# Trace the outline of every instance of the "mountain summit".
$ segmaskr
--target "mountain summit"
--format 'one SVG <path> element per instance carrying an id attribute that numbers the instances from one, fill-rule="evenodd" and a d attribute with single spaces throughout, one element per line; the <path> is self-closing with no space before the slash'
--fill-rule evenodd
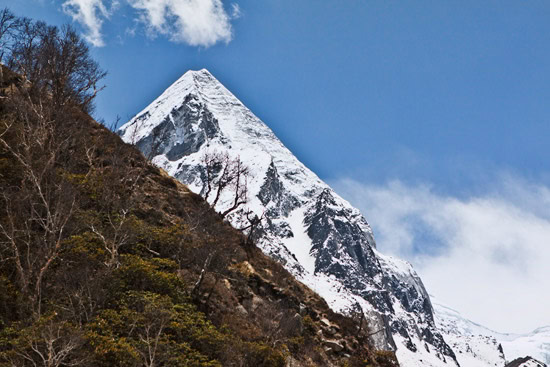
<path id="1" fill-rule="evenodd" d="M 436 328 L 430 299 L 419 277 L 409 263 L 378 253 L 371 228 L 359 210 L 353 207 L 297 159 L 262 121 L 206 70 L 188 71 L 142 111 L 120 128 L 119 133 L 126 142 L 134 144 L 157 165 L 188 186 L 194 192 L 205 195 L 209 174 L 205 164 L 205 157 L 220 153 L 243 162 L 250 170 L 246 185 L 249 201 L 227 217 L 236 228 L 243 227 L 245 213 L 263 218 L 256 236 L 256 242 L 263 252 L 279 261 L 300 280 L 321 295 L 335 311 L 352 313 L 362 312 L 370 322 L 373 344 L 379 349 L 395 349 L 402 366 L 445 366 L 458 364 L 455 355 Z M 214 206 L 221 213 L 233 204 L 232 193 L 224 191 Z"/>

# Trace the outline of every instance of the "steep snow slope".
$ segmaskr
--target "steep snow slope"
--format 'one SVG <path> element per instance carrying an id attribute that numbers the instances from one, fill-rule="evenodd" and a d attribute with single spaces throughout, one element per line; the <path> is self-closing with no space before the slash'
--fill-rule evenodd
<path id="1" fill-rule="evenodd" d="M 550 363 L 550 327 L 539 328 L 528 334 L 509 334 L 496 332 L 463 317 L 458 311 L 434 301 L 435 319 L 438 327 L 445 339 L 455 352 L 457 359 L 462 367 L 491 366 L 503 366 L 506 361 L 511 361 L 515 359 L 530 356 L 544 363 Z M 480 365 L 482 360 L 484 364 Z"/>
<path id="2" fill-rule="evenodd" d="M 550 365 L 550 326 L 545 326 L 526 334 L 511 334 L 495 333 L 495 337 L 501 342 L 505 351 L 507 359 L 510 360 L 524 356 L 530 356 L 540 361 Z"/>
<path id="3" fill-rule="evenodd" d="M 204 192 L 205 172 L 203 161 L 204 153 L 225 152 L 241 159 L 251 170 L 252 176 L 248 182 L 250 200 L 246 208 L 259 215 L 265 213 L 258 244 L 265 253 L 279 260 L 299 279 L 323 296 L 334 310 L 344 312 L 360 307 L 366 314 L 374 331 L 373 340 L 378 348 L 395 349 L 402 366 L 442 366 L 455 365 L 455 355 L 436 328 L 430 299 L 419 277 L 407 262 L 380 254 L 377 250 L 370 226 L 360 212 L 343 199 L 298 160 L 277 138 L 273 132 L 205 69 L 186 73 L 146 108 L 121 128 L 119 133 L 126 142 L 135 144 L 158 165 L 199 193 Z M 215 207 L 221 211 L 230 206 L 233 198 L 228 192 Z M 230 220 L 237 227 L 242 226 L 244 207 L 239 212 L 231 215 Z"/>
<path id="4" fill-rule="evenodd" d="M 493 366 L 497 366 L 501 367 L 505 365 L 506 360 L 503 348 L 499 341 L 492 335 L 492 331 L 478 324 L 472 322 L 462 317 L 459 312 L 436 302 L 432 296 L 433 305 L 434 307 L 436 324 L 447 342 L 455 352 L 457 359 L 462 367 Z"/>

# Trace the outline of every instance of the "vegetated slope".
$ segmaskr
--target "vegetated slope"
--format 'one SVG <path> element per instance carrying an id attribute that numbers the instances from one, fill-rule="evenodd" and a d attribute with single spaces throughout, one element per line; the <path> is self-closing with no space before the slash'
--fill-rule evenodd
<path id="1" fill-rule="evenodd" d="M 0 366 L 283 366 L 290 362 L 292 366 L 397 366 L 393 353 L 369 350 L 366 341 L 367 328 L 354 319 L 335 314 L 319 296 L 293 278 L 282 266 L 265 256 L 239 232 L 223 221 L 202 198 L 148 162 L 139 151 L 74 107 L 52 108 L 44 96 L 39 106 L 27 98 L 17 76 L 5 71 L 0 106 Z"/>
<path id="2" fill-rule="evenodd" d="M 210 194 L 209 183 L 222 182 L 226 165 L 221 159 L 216 166 L 211 159 L 217 155 L 247 166 L 250 174 L 244 182 L 250 200 L 226 216 L 236 227 L 246 227 L 250 218 L 263 217 L 262 221 L 253 235 L 264 252 L 279 261 L 299 279 L 323 296 L 334 310 L 340 312 L 364 312 L 372 325 L 372 340 L 376 347 L 395 350 L 402 366 L 444 366 L 456 364 L 455 355 L 435 326 L 432 305 L 420 278 L 409 263 L 384 255 L 377 251 L 371 228 L 362 214 L 343 199 L 298 160 L 282 143 L 268 127 L 205 69 L 186 73 L 153 102 L 121 128 L 119 132 L 125 141 L 134 144 L 168 173 L 189 186 L 191 190 L 208 198 L 210 203 L 222 214 L 235 206 L 235 190 L 226 190 L 217 198 Z"/>

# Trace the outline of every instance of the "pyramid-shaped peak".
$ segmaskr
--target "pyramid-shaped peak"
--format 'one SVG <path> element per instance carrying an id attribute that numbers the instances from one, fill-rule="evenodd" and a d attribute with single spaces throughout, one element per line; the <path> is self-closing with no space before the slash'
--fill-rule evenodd
<path id="1" fill-rule="evenodd" d="M 205 68 L 198 70 L 189 70 L 182 75 L 179 80 L 174 83 L 175 84 L 176 84 L 180 81 L 184 81 L 191 82 L 196 84 L 200 84 L 201 82 L 210 81 L 215 81 L 218 83 L 220 82 Z"/>
<path id="2" fill-rule="evenodd" d="M 205 68 L 203 68 L 199 70 L 190 70 L 193 74 L 204 75 L 208 75 L 212 76 L 212 74 Z"/>
<path id="3" fill-rule="evenodd" d="M 231 94 L 220 81 L 219 81 L 206 69 L 204 68 L 199 70 L 189 70 L 186 72 L 163 93 L 159 98 L 163 99 L 169 96 L 177 95 L 181 97 L 188 93 L 211 95 L 214 91 L 217 95 L 221 92 L 226 95 Z"/>
<path id="4" fill-rule="evenodd" d="M 241 101 L 235 96 L 205 68 L 198 70 L 188 70 L 175 82 L 166 89 L 162 94 L 131 120 L 120 128 L 120 135 L 128 141 L 127 135 L 132 135 L 132 140 L 138 140 L 148 135 L 154 128 L 162 123 L 176 111 L 181 109 L 187 102 L 189 96 L 214 115 L 217 120 L 226 121 L 234 127 L 236 121 L 244 122 L 240 116 L 251 114 Z M 254 116 L 256 124 L 262 125 L 260 129 L 272 131 Z M 128 128 L 133 125 L 133 130 Z"/>
<path id="5" fill-rule="evenodd" d="M 189 76 L 194 76 L 192 77 L 199 76 L 208 76 L 213 78 L 213 75 L 205 68 L 203 68 L 199 70 L 188 70 L 188 71 L 184 73 L 182 77 Z"/>

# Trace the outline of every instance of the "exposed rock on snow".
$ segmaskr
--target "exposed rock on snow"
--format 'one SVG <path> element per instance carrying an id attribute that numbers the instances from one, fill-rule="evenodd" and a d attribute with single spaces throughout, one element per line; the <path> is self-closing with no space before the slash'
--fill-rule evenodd
<path id="1" fill-rule="evenodd" d="M 546 367 L 546 364 L 543 363 L 534 359 L 534 358 L 527 356 L 529 357 L 519 358 L 513 361 L 506 365 L 506 367 Z"/>

